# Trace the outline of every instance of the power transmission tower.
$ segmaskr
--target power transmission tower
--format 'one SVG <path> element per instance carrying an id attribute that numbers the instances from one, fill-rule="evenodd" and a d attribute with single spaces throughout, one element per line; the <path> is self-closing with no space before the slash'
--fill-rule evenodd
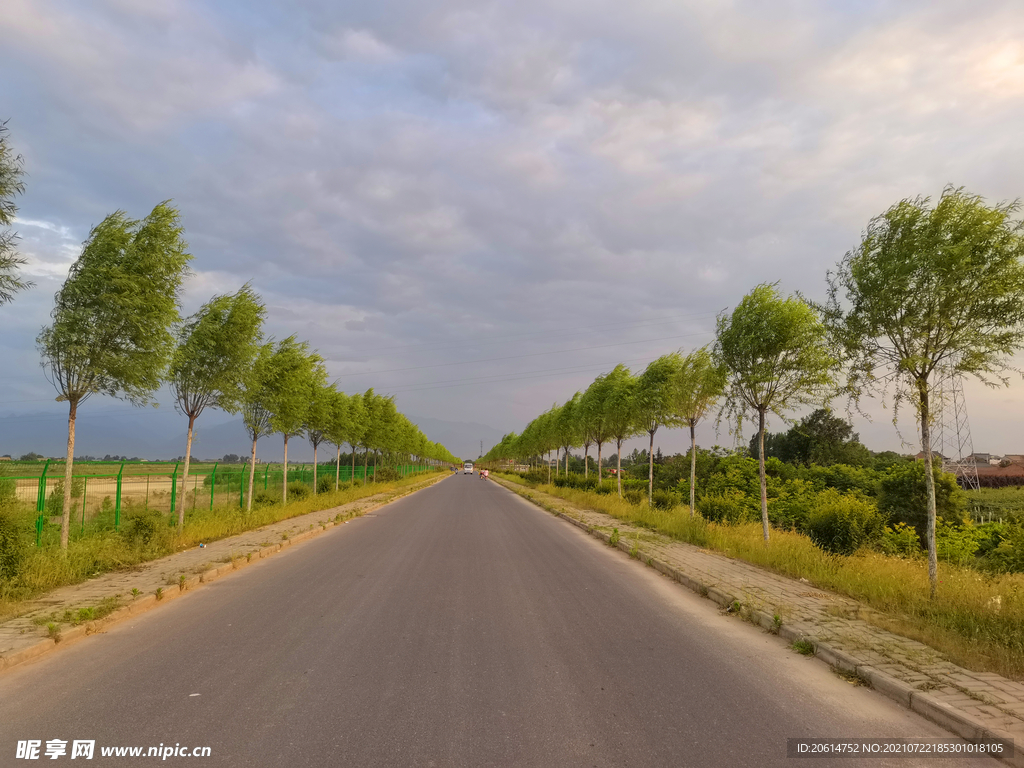
<path id="1" fill-rule="evenodd" d="M 962 488 L 966 490 L 978 490 L 980 486 L 969 424 L 963 387 L 963 377 L 956 369 L 957 360 L 952 358 L 945 361 L 936 371 L 936 394 L 939 407 L 938 436 L 937 447 L 943 458 L 943 470 L 955 474 Z"/>

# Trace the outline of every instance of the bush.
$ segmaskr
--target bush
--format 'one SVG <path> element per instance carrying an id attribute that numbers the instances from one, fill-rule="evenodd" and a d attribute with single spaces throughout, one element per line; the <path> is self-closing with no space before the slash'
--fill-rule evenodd
<path id="1" fill-rule="evenodd" d="M 319 474 L 317 480 L 317 492 L 318 494 L 331 492 L 335 490 L 335 486 L 336 476 L 331 474 Z"/>
<path id="2" fill-rule="evenodd" d="M 392 467 L 378 466 L 371 477 L 373 482 L 394 482 L 402 479 L 401 473 L 397 469 Z"/>
<path id="3" fill-rule="evenodd" d="M 919 557 L 922 553 L 921 542 L 915 529 L 899 521 L 893 526 L 886 526 L 883 530 L 879 543 L 880 547 L 885 554 L 896 557 L 907 558 Z"/>
<path id="4" fill-rule="evenodd" d="M 289 501 L 298 501 L 307 498 L 312 492 L 311 486 L 298 482 L 293 482 L 288 485 L 287 494 Z"/>
<path id="5" fill-rule="evenodd" d="M 523 480 L 530 484 L 546 484 L 548 481 L 548 469 L 532 469 L 524 473 L 519 473 Z"/>
<path id="6" fill-rule="evenodd" d="M 278 503 L 281 497 L 277 494 L 266 490 L 261 490 L 256 492 L 253 498 L 252 505 L 253 508 L 261 508 L 271 506 Z"/>
<path id="7" fill-rule="evenodd" d="M 986 555 L 980 564 L 985 570 L 1001 573 L 1019 573 L 1024 572 L 1024 525 L 1008 525 L 1003 529 L 1000 543 Z"/>
<path id="8" fill-rule="evenodd" d="M 669 510 L 681 504 L 679 497 L 674 493 L 667 490 L 658 489 L 653 492 L 652 499 L 652 507 L 656 509 Z"/>
<path id="9" fill-rule="evenodd" d="M 120 528 L 121 535 L 128 540 L 135 544 L 148 544 L 156 534 L 158 528 L 159 514 L 141 512 L 132 515 L 127 518 L 125 525 Z"/>
<path id="10" fill-rule="evenodd" d="M 617 485 L 616 480 L 604 478 L 599 485 L 597 483 L 594 489 L 596 493 L 603 495 L 617 493 Z"/>
<path id="11" fill-rule="evenodd" d="M 17 503 L 16 480 L 6 479 L 0 476 L 0 510 L 11 508 Z"/>
<path id="12" fill-rule="evenodd" d="M 927 533 L 927 501 L 923 461 L 916 461 L 893 465 L 882 477 L 879 486 L 878 509 L 887 519 L 913 526 L 921 539 L 925 540 Z M 937 516 L 949 520 L 962 520 L 966 500 L 964 492 L 959 488 L 954 475 L 942 472 L 937 466 L 934 472 L 937 510 Z"/>
<path id="13" fill-rule="evenodd" d="M 769 522 L 775 527 L 784 530 L 803 530 L 808 516 L 815 505 L 818 493 L 811 482 L 799 479 L 793 479 L 782 484 L 774 498 L 769 498 L 768 507 Z"/>
<path id="14" fill-rule="evenodd" d="M 834 489 L 827 489 L 817 495 L 814 507 L 808 516 L 805 524 L 806 532 L 818 547 L 833 554 L 850 555 L 860 548 L 878 541 L 881 537 L 885 526 L 885 520 L 874 503 L 861 496 L 852 494 L 842 494 Z"/>
<path id="15" fill-rule="evenodd" d="M 24 546 L 14 521 L 6 515 L 0 514 L 0 579 L 12 580 L 17 575 L 24 557 Z"/>
<path id="16" fill-rule="evenodd" d="M 58 516 L 63 514 L 64 484 L 64 479 L 60 477 L 55 484 L 46 501 L 46 513 L 52 516 Z M 84 489 L 84 480 L 80 477 L 72 477 L 71 495 L 72 501 L 82 497 Z"/>
<path id="17" fill-rule="evenodd" d="M 742 494 L 734 491 L 730 493 L 706 494 L 697 503 L 697 511 L 706 520 L 719 523 L 735 524 L 749 522 L 755 519 L 754 513 Z"/>
<path id="18" fill-rule="evenodd" d="M 636 505 L 642 505 L 646 500 L 647 496 L 646 491 L 641 491 L 635 488 L 627 489 L 624 486 L 623 491 L 623 497 L 629 504 Z"/>
<path id="19" fill-rule="evenodd" d="M 957 565 L 963 566 L 972 563 L 979 548 L 979 536 L 971 523 L 959 524 L 939 518 L 936 522 L 936 546 L 938 558 Z"/>
<path id="20" fill-rule="evenodd" d="M 597 481 L 596 477 L 588 477 L 578 474 L 563 474 L 553 479 L 553 484 L 557 487 L 592 491 L 597 489 Z"/>

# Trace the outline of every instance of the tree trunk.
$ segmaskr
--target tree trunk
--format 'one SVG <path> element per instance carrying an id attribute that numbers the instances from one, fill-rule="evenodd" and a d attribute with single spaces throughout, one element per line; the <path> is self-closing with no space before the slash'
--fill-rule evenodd
<path id="1" fill-rule="evenodd" d="M 314 450 L 313 480 L 313 495 L 316 495 L 317 491 L 317 455 L 318 443 L 314 442 L 313 444 Z"/>
<path id="2" fill-rule="evenodd" d="M 586 443 L 584 447 L 585 447 L 584 461 L 585 469 L 585 479 L 589 478 L 589 443 Z"/>
<path id="3" fill-rule="evenodd" d="M 654 455 L 653 451 L 654 445 L 654 435 L 657 429 L 649 431 L 650 436 L 649 459 L 649 506 L 653 506 L 653 477 Z"/>
<path id="4" fill-rule="evenodd" d="M 917 381 L 919 396 L 921 425 L 922 449 L 925 454 L 925 475 L 927 514 L 927 530 L 928 566 L 930 589 L 930 598 L 935 599 L 937 590 L 937 561 L 936 518 L 937 514 L 934 475 L 930 437 L 930 415 L 928 385 L 926 379 Z"/>
<path id="5" fill-rule="evenodd" d="M 620 499 L 623 497 L 622 489 L 621 474 L 621 440 L 617 440 L 617 476 L 618 492 Z"/>
<path id="6" fill-rule="evenodd" d="M 598 484 L 602 483 L 602 442 L 597 442 L 597 464 Z"/>
<path id="7" fill-rule="evenodd" d="M 336 468 L 336 493 L 339 489 L 340 483 L 340 444 L 337 445 Z"/>
<path id="8" fill-rule="evenodd" d="M 186 452 L 184 462 L 184 466 L 182 482 L 182 489 L 180 498 L 184 501 L 187 484 L 187 480 L 190 464 L 191 445 L 193 440 L 195 415 L 189 413 L 189 422 L 187 434 Z M 179 531 L 183 530 L 185 513 L 185 504 L 183 503 L 179 507 L 178 522 Z"/>
<path id="9" fill-rule="evenodd" d="M 565 461 L 565 472 L 566 478 L 568 478 L 569 470 L 569 451 L 570 451 L 569 447 L 565 447 L 565 453 L 564 457 Z"/>
<path id="10" fill-rule="evenodd" d="M 759 414 L 759 431 L 758 435 L 759 453 L 759 469 L 761 504 L 761 510 L 764 542 L 769 542 L 769 525 L 767 507 L 766 474 L 764 448 L 765 416 L 765 410 L 761 407 L 758 412 Z"/>
<path id="11" fill-rule="evenodd" d="M 350 481 L 354 486 L 355 479 L 356 457 L 356 445 L 350 442 L 351 454 L 351 472 Z"/>
<path id="12" fill-rule="evenodd" d="M 284 432 L 284 449 L 283 472 L 283 505 L 286 505 L 287 501 L 287 484 L 288 480 L 287 476 L 288 472 L 288 434 Z"/>
<path id="13" fill-rule="evenodd" d="M 77 414 L 77 398 L 69 399 L 69 408 L 67 454 L 66 459 L 61 530 L 61 549 L 68 550 L 71 514 L 71 496 L 72 484 L 76 418 Z"/>
<path id="14" fill-rule="evenodd" d="M 690 484 L 690 517 L 694 517 L 695 507 L 695 478 L 696 456 L 695 431 L 695 425 L 692 421 L 690 424 L 691 448 L 691 461 Z"/>
<path id="15" fill-rule="evenodd" d="M 552 483 L 551 482 L 551 475 L 550 454 L 550 448 L 547 452 L 547 458 L 548 480 L 548 484 Z"/>
<path id="16" fill-rule="evenodd" d="M 257 439 L 253 438 L 250 467 L 250 472 L 248 489 L 247 512 L 252 510 L 252 498 L 254 483 L 255 464 L 256 460 Z"/>
<path id="17" fill-rule="evenodd" d="M 375 448 L 374 459 L 374 467 L 375 473 L 374 482 L 376 482 L 376 471 L 378 463 L 378 452 Z"/>
<path id="18" fill-rule="evenodd" d="M 364 450 L 364 470 L 363 485 L 365 486 L 367 483 L 368 459 L 368 452 L 369 450 L 368 447 Z"/>

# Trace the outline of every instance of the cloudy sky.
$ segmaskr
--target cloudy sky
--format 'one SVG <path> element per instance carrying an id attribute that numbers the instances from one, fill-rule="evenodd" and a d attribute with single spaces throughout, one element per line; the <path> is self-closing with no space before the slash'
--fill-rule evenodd
<path id="1" fill-rule="evenodd" d="M 338 3 L 320 0 L 203 3 L 184 0 L 5 0 L 0 23 L 0 111 L 28 173 L 17 226 L 34 288 L 0 310 L 0 415 L 62 411 L 40 371 L 34 340 L 90 227 L 118 208 L 140 218 L 162 199 L 180 207 L 194 259 L 184 310 L 251 280 L 268 302 L 270 334 L 298 334 L 320 350 L 342 389 L 393 392 L 403 413 L 486 425 L 512 431 L 621 361 L 640 369 L 660 353 L 710 343 L 715 316 L 762 280 L 821 298 L 826 270 L 857 244 L 866 222 L 902 197 L 938 193 L 950 182 L 997 202 L 1024 194 L 1024 13 L 1018 0 L 837 0 L 672 0 L 549 0 Z M 976 450 L 1024 453 L 1024 383 L 1003 391 L 966 385 Z M 889 416 L 879 408 L 873 422 L 855 423 L 869 447 L 901 449 Z M 83 406 L 98 414 L 126 407 L 98 399 Z M 728 444 L 731 438 L 708 429 L 703 440 Z M 669 435 L 662 443 L 671 450 L 683 440 Z"/>

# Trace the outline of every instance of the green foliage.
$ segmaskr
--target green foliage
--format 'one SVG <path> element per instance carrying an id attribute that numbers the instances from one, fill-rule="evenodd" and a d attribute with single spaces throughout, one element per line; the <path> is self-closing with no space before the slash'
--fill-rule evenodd
<path id="1" fill-rule="evenodd" d="M 922 555 L 921 541 L 915 529 L 901 522 L 899 522 L 892 526 L 886 526 L 883 531 L 879 543 L 881 550 L 887 555 L 904 558 L 913 558 Z"/>
<path id="2" fill-rule="evenodd" d="M 46 510 L 49 515 L 56 516 L 62 515 L 65 495 L 64 490 L 65 489 L 64 478 L 60 478 L 54 485 L 46 501 Z M 72 501 L 81 498 L 84 491 L 84 478 L 80 477 L 73 477 L 71 487 L 71 497 Z"/>
<path id="3" fill-rule="evenodd" d="M 703 519 L 711 522 L 737 524 L 750 522 L 756 518 L 757 512 L 750 499 L 741 493 L 733 491 L 726 493 L 705 493 L 697 502 L 697 510 Z"/>
<path id="4" fill-rule="evenodd" d="M 850 555 L 862 547 L 873 544 L 881 538 L 886 521 L 872 501 L 850 494 L 842 494 L 832 488 L 818 494 L 815 504 L 805 523 L 806 531 L 815 544 L 826 551 L 842 555 Z"/>
<path id="5" fill-rule="evenodd" d="M 136 545 L 146 545 L 150 543 L 159 530 L 161 517 L 158 513 L 151 513 L 144 511 L 138 511 L 128 516 L 120 530 L 121 535 L 127 540 Z"/>
<path id="6" fill-rule="evenodd" d="M 22 156 L 15 153 L 9 142 L 8 131 L 5 121 L 0 123 L 0 226 L 7 227 L 14 223 L 17 211 L 14 201 L 16 195 L 23 194 L 25 189 L 23 181 L 24 173 Z M 25 259 L 19 256 L 14 247 L 16 235 L 7 229 L 1 229 L 0 234 L 0 306 L 10 302 L 17 291 L 30 287 L 32 283 L 23 280 L 19 277 L 18 268 L 26 263 Z"/>
<path id="7" fill-rule="evenodd" d="M 954 522 L 939 518 L 936 527 L 936 540 L 938 559 L 960 566 L 972 564 L 979 547 L 979 537 L 973 525 L 968 522 Z"/>
<path id="8" fill-rule="evenodd" d="M 7 479 L 0 476 L 0 510 L 13 508 L 18 503 L 16 481 L 11 479 Z"/>
<path id="9" fill-rule="evenodd" d="M 553 478 L 552 482 L 556 487 L 577 489 L 582 490 L 595 490 L 598 485 L 596 476 L 592 477 L 586 477 L 580 474 L 571 473 L 567 475 L 565 474 Z"/>
<path id="10" fill-rule="evenodd" d="M 387 466 L 378 466 L 374 471 L 372 477 L 373 482 L 393 482 L 401 479 L 401 475 L 399 471 L 393 467 Z"/>
<path id="11" fill-rule="evenodd" d="M 914 527 L 922 540 L 926 539 L 927 521 L 927 497 L 924 462 L 916 461 L 893 465 L 879 480 L 878 509 L 886 518 L 896 522 L 902 522 Z M 967 497 L 959 487 L 954 475 L 944 472 L 936 465 L 934 470 L 936 503 L 938 516 L 948 520 L 962 520 Z"/>
<path id="12" fill-rule="evenodd" d="M 289 496 L 291 501 L 299 501 L 306 498 L 312 494 L 312 489 L 309 485 L 298 482 L 290 483 L 288 487 Z"/>
<path id="13" fill-rule="evenodd" d="M 651 503 L 651 506 L 656 509 L 666 510 L 675 508 L 681 504 L 681 500 L 678 495 L 670 491 L 662 489 L 654 490 Z"/>
<path id="14" fill-rule="evenodd" d="M 255 492 L 252 501 L 252 508 L 264 508 L 277 504 L 281 501 L 277 495 L 266 490 L 260 490 Z"/>
<path id="15" fill-rule="evenodd" d="M 859 442 L 859 436 L 854 432 L 850 423 L 831 414 L 828 409 L 820 407 L 783 434 L 765 434 L 765 453 L 767 457 L 774 457 L 791 464 L 830 466 L 836 464 L 859 466 L 871 466 L 874 460 L 871 452 Z M 759 450 L 758 440 L 756 434 L 749 443 L 750 454 L 756 458 Z"/>
<path id="16" fill-rule="evenodd" d="M 25 546 L 22 540 L 15 522 L 12 518 L 0 512 L 0 580 L 13 580 L 18 573 L 25 554 Z"/>
<path id="17" fill-rule="evenodd" d="M 267 312 L 260 298 L 247 283 L 234 295 L 215 296 L 182 324 L 177 334 L 177 346 L 172 357 L 168 376 L 177 409 L 187 416 L 196 417 L 207 407 L 215 407 L 230 413 L 236 413 L 240 406 L 245 381 L 251 370 L 262 340 L 262 325 Z"/>
<path id="18" fill-rule="evenodd" d="M 317 485 L 317 492 L 318 494 L 330 492 L 334 490 L 335 482 L 336 478 L 334 474 L 329 474 L 325 472 L 318 476 Z"/>
<path id="19" fill-rule="evenodd" d="M 999 538 L 999 542 L 986 553 L 980 564 L 985 570 L 1001 573 L 1024 573 L 1024 525 L 1018 524 L 1012 524 L 1004 527 Z"/>

